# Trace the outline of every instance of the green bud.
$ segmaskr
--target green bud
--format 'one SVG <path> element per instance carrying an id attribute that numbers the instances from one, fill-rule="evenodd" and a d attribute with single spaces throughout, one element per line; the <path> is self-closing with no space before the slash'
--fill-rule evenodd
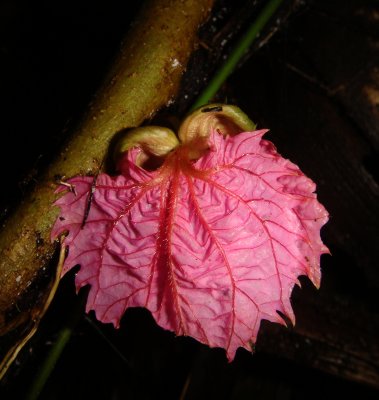
<path id="1" fill-rule="evenodd" d="M 162 158 L 166 156 L 170 152 L 179 145 L 178 139 L 172 130 L 164 127 L 154 126 L 145 126 L 128 130 L 124 136 L 120 138 L 115 147 L 114 156 L 116 163 L 124 153 L 132 148 L 137 147 L 141 149 L 142 151 L 137 161 L 139 165 L 141 165 L 152 156 Z"/>
<path id="2" fill-rule="evenodd" d="M 208 147 L 208 138 L 212 130 L 216 130 L 225 136 L 228 135 L 233 136 L 239 133 L 249 131 L 254 131 L 256 126 L 238 107 L 231 105 L 227 105 L 218 103 L 214 103 L 201 107 L 186 117 L 180 127 L 178 135 L 183 144 L 188 144 L 190 149 L 189 154 L 190 158 L 195 159 L 201 156 Z"/>
<path id="3" fill-rule="evenodd" d="M 178 136 L 182 143 L 188 143 L 201 138 L 208 138 L 212 129 L 217 130 L 224 135 L 230 135 L 232 136 L 242 132 L 251 131 L 255 131 L 256 125 L 236 106 L 217 103 L 201 107 L 192 113 L 185 119 L 180 127 Z"/>

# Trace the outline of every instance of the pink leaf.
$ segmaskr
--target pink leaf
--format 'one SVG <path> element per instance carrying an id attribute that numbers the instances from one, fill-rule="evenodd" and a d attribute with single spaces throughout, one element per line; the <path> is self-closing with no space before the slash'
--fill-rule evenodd
<path id="1" fill-rule="evenodd" d="M 134 148 L 122 162 L 122 175 L 113 178 L 105 174 L 98 175 L 96 182 L 90 177 L 75 177 L 69 181 L 76 188 L 76 193 L 68 192 L 55 203 L 61 208 L 61 213 L 53 229 L 52 237 L 56 239 L 63 231 L 70 231 L 65 243 L 69 245 L 69 254 L 66 260 L 63 273 L 79 263 L 81 267 L 76 277 L 77 288 L 87 285 L 91 286 L 87 303 L 87 311 L 94 310 L 99 320 L 112 323 L 117 327 L 127 307 L 147 307 L 159 325 L 180 335 L 188 335 L 209 346 L 225 348 L 229 360 L 233 359 L 238 347 L 248 348 L 256 339 L 261 319 L 283 323 L 278 311 L 295 321 L 290 301 L 290 295 L 299 275 L 307 275 L 318 288 L 320 281 L 320 255 L 328 251 L 321 241 L 319 232 L 329 216 L 314 194 L 315 184 L 301 172 L 297 166 L 280 156 L 273 145 L 262 138 L 264 130 L 227 137 L 213 131 L 210 137 L 210 150 L 196 162 L 188 161 L 185 145 L 170 154 L 161 168 L 152 172 L 140 168 L 135 163 L 139 150 Z"/>

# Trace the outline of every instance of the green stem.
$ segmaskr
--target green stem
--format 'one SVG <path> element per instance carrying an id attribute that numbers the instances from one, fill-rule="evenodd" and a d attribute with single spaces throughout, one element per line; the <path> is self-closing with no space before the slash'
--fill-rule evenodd
<path id="1" fill-rule="evenodd" d="M 278 8 L 282 1 L 283 0 L 269 0 L 266 5 L 258 17 L 254 21 L 241 39 L 234 48 L 226 61 L 216 73 L 207 86 L 197 99 L 191 108 L 192 111 L 207 103 L 212 99 L 228 77 L 234 70 L 238 63 L 244 55 L 258 34 L 264 27 Z"/>
<path id="2" fill-rule="evenodd" d="M 36 376 L 26 394 L 25 399 L 28 400 L 37 400 L 39 397 L 49 377 L 61 355 L 66 345 L 69 341 L 77 325 L 82 318 L 87 296 L 87 291 L 81 291 L 78 296 L 76 303 L 68 316 L 64 325 L 59 331 L 55 342 L 50 349 L 38 372 L 37 370 Z"/>
<path id="3" fill-rule="evenodd" d="M 72 328 L 64 327 L 60 331 L 56 341 L 53 345 L 39 372 L 38 371 L 37 376 L 34 380 L 30 389 L 26 396 L 26 400 L 37 400 L 40 394 L 44 387 L 46 382 L 60 357 L 63 351 L 73 332 Z"/>

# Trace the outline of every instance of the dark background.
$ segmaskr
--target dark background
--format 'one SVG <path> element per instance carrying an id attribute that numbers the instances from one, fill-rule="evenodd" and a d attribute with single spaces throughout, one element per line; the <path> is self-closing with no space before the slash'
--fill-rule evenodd
<path id="1" fill-rule="evenodd" d="M 223 350 L 209 349 L 189 338 L 178 338 L 156 326 L 146 310 L 128 310 L 118 331 L 79 313 L 72 336 L 42 394 L 41 399 L 87 398 L 122 399 L 310 399 L 354 396 L 363 399 L 377 399 L 379 394 L 379 306 L 378 297 L 379 277 L 377 256 L 378 230 L 379 66 L 378 62 L 379 36 L 379 8 L 376 1 L 308 0 L 287 2 L 291 6 L 270 27 L 279 31 L 262 47 L 256 45 L 219 94 L 219 100 L 237 104 L 261 127 L 270 127 L 269 139 L 275 143 L 282 155 L 296 163 L 318 184 L 318 197 L 331 214 L 330 222 L 323 230 L 323 238 L 333 254 L 322 258 L 323 282 L 319 292 L 305 279 L 301 279 L 303 289 L 294 289 L 293 302 L 298 324 L 293 329 L 263 323 L 255 355 L 240 349 L 234 362 L 228 365 Z M 0 207 L 2 218 L 14 207 L 76 123 L 103 77 L 123 36 L 139 7 L 139 2 L 108 2 L 41 1 L 37 3 L 3 0 L 0 4 L 0 46 L 1 150 L 0 165 L 2 185 Z M 72 320 L 73 310 L 80 309 L 80 299 L 74 294 L 73 273 L 63 279 L 55 300 L 38 333 L 22 352 L 0 387 L 1 398 L 24 398 L 61 328 Z M 197 70 L 198 60 L 225 55 L 254 13 L 253 2 L 238 1 L 236 6 L 224 1 L 219 3 L 216 19 L 201 32 L 208 48 L 199 49 L 183 83 L 182 97 L 168 112 L 182 113 L 201 86 L 198 81 L 212 74 L 212 62 L 202 71 Z M 227 45 L 221 50 L 211 38 L 229 24 L 229 33 L 224 33 Z M 244 22 L 240 10 L 252 10 Z"/>

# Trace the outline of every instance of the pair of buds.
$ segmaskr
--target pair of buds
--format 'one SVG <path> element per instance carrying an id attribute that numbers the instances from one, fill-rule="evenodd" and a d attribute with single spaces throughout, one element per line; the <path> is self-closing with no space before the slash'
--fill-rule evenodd
<path id="1" fill-rule="evenodd" d="M 211 104 L 199 108 L 186 117 L 180 126 L 177 135 L 169 128 L 157 126 L 145 126 L 131 129 L 120 139 L 116 145 L 114 155 L 116 163 L 122 158 L 123 154 L 132 148 L 137 147 L 142 149 L 137 159 L 137 165 L 142 166 L 150 160 L 155 159 L 164 160 L 167 155 L 180 146 L 186 147 L 188 158 L 194 160 L 200 158 L 209 147 L 208 142 L 209 135 L 213 131 L 217 131 L 225 135 L 232 136 L 242 132 L 250 131 L 254 131 L 256 126 L 238 107 L 232 105 L 216 104 Z"/>

